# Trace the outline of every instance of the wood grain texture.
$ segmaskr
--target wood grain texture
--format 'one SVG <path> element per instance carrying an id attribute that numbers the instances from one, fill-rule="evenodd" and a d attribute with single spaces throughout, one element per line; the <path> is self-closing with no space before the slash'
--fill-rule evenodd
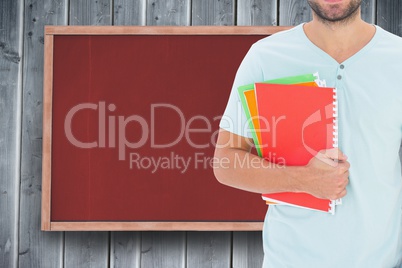
<path id="1" fill-rule="evenodd" d="M 231 230 L 242 231 L 255 231 L 262 230 L 263 222 L 161 222 L 144 222 L 140 221 L 136 222 L 113 222 L 109 221 L 105 222 L 99 221 L 90 221 L 86 222 L 51 222 L 51 231 L 65 231 L 63 230 L 71 231 L 156 231 L 154 230 L 163 231 L 176 231 L 180 230 L 193 231 L 227 231 Z"/>
<path id="2" fill-rule="evenodd" d="M 1 128 L 0 135 L 0 228 L 0 267 L 17 267 L 18 253 L 18 221 L 20 166 L 21 103 L 21 79 L 22 71 L 21 67 L 22 63 L 21 58 L 22 52 L 21 48 L 22 40 L 21 35 L 23 30 L 22 25 L 22 17 L 23 7 L 19 1 L 9 0 L 2 0 L 0 3 L 0 124 Z"/>
<path id="3" fill-rule="evenodd" d="M 111 248 L 110 267 L 115 268 L 124 268 L 128 267 L 133 268 L 140 268 L 141 250 L 141 232 L 111 232 Z"/>
<path id="4" fill-rule="evenodd" d="M 234 20 L 234 9 L 235 5 L 234 0 L 222 0 L 218 1 L 214 0 L 205 0 L 201 1 L 192 1 L 192 18 L 191 25 L 223 25 L 225 26 L 230 25 L 234 25 L 235 21 Z"/>
<path id="5" fill-rule="evenodd" d="M 44 60 L 44 64 L 43 99 L 43 119 L 42 126 L 43 124 L 42 133 L 42 182 L 41 189 L 42 193 L 41 212 L 41 230 L 51 231 L 51 169 L 52 135 L 52 105 L 53 93 L 52 89 L 53 81 L 53 57 L 54 35 L 45 35 Z"/>
<path id="6" fill-rule="evenodd" d="M 377 1 L 377 24 L 386 30 L 397 35 L 402 36 L 402 2 L 398 0 L 391 0 L 387 1 Z"/>
<path id="7" fill-rule="evenodd" d="M 376 15 L 375 13 L 376 7 L 376 0 L 363 0 L 361 6 L 361 15 L 363 20 L 369 23 L 375 24 Z"/>
<path id="8" fill-rule="evenodd" d="M 113 19 L 113 25 L 145 25 L 146 12 L 145 8 L 146 4 L 145 5 L 145 0 L 114 0 Z"/>
<path id="9" fill-rule="evenodd" d="M 196 35 L 239 35 L 243 34 L 258 35 L 268 35 L 291 28 L 284 26 L 151 26 L 147 27 L 139 26 L 64 26 L 46 26 L 45 30 L 46 34 L 69 35 L 90 35 L 88 34 L 97 35 L 133 35 L 137 34 L 146 35 L 153 35 L 157 34 L 164 35 L 189 35 L 187 34 Z"/>
<path id="10" fill-rule="evenodd" d="M 311 9 L 307 2 L 308 1 L 292 0 L 279 0 L 279 25 L 286 26 L 294 26 L 304 22 L 311 21 L 312 17 Z"/>
<path id="11" fill-rule="evenodd" d="M 111 25 L 112 11 L 112 0 L 70 0 L 69 21 L 69 25 Z"/>
<path id="12" fill-rule="evenodd" d="M 158 267 L 184 268 L 186 255 L 185 256 L 186 240 L 186 232 L 142 232 L 141 259 L 141 267 L 151 267 L 160 268 Z"/>
<path id="13" fill-rule="evenodd" d="M 190 14 L 191 0 L 147 0 L 146 11 L 146 25 L 160 25 L 189 26 L 190 24 Z"/>
<path id="14" fill-rule="evenodd" d="M 277 0 L 238 0 L 237 7 L 237 25 L 270 25 L 275 26 L 278 24 L 277 17 Z"/>
<path id="15" fill-rule="evenodd" d="M 262 244 L 262 233 L 258 231 L 259 232 L 233 232 L 233 267 L 244 268 L 258 268 L 262 267 L 263 258 L 264 256 Z"/>
<path id="16" fill-rule="evenodd" d="M 187 232 L 187 238 L 186 267 L 209 268 L 227 268 L 231 267 L 231 240 L 232 232 Z"/>
<path id="17" fill-rule="evenodd" d="M 78 268 L 95 267 L 97 268 L 108 267 L 109 259 L 109 232 L 66 232 L 65 241 L 65 251 L 64 268 Z"/>
<path id="18" fill-rule="evenodd" d="M 23 78 L 23 100 L 22 133 L 21 181 L 20 228 L 20 250 L 19 267 L 62 267 L 63 250 L 62 252 L 63 238 L 62 233 L 40 232 L 42 181 L 42 121 L 43 101 L 44 25 L 57 24 L 66 24 L 67 1 L 37 1 L 29 0 L 25 2 L 24 25 L 24 45 Z"/>

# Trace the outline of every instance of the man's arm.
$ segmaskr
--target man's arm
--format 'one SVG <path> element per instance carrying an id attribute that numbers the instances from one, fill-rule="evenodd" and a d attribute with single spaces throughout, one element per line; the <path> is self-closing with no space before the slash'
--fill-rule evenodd
<path id="1" fill-rule="evenodd" d="M 349 164 L 346 160 L 347 158 L 339 149 L 333 149 L 319 152 L 317 156 L 311 159 L 309 163 L 305 166 L 278 166 L 250 153 L 252 140 L 221 129 L 218 136 L 215 152 L 215 158 L 214 173 L 219 182 L 226 185 L 248 191 L 260 193 L 289 192 L 305 192 L 320 198 L 325 198 L 334 200 L 342 197 L 346 195 L 346 185 L 348 184 Z"/>

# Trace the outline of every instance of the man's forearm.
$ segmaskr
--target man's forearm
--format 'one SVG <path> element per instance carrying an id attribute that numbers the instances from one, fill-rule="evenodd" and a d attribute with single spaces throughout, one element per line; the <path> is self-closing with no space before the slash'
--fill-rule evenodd
<path id="1" fill-rule="evenodd" d="M 233 187 L 252 192 L 261 193 L 286 192 L 300 192 L 303 188 L 300 178 L 304 177 L 306 172 L 306 168 L 302 166 L 298 167 L 294 166 L 287 166 L 283 163 L 279 163 L 275 164 L 248 152 L 244 150 L 235 148 L 222 148 L 215 151 L 214 173 L 220 183 Z"/>
<path id="2" fill-rule="evenodd" d="M 250 153 L 251 146 L 250 145 L 251 140 L 224 130 L 220 130 L 215 151 L 214 164 L 214 171 L 215 175 L 220 182 L 229 186 L 252 192 L 261 193 L 290 192 L 305 192 L 320 198 L 335 199 L 341 198 L 346 195 L 346 186 L 348 183 L 349 169 L 350 165 L 347 160 L 347 157 L 337 148 L 319 151 L 305 166 L 287 166 L 284 159 L 276 164 L 270 162 Z"/>

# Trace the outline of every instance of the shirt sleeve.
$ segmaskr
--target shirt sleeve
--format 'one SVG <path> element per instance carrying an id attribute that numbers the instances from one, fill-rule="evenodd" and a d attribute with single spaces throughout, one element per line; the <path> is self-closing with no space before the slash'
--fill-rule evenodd
<path id="1" fill-rule="evenodd" d="M 243 137 L 252 138 L 252 134 L 243 108 L 238 93 L 238 87 L 245 85 L 263 81 L 263 73 L 261 69 L 261 66 L 258 61 L 258 57 L 256 56 L 255 45 L 253 45 L 247 53 L 240 65 L 237 71 L 226 108 L 220 122 L 219 126 L 220 128 L 235 134 Z"/>

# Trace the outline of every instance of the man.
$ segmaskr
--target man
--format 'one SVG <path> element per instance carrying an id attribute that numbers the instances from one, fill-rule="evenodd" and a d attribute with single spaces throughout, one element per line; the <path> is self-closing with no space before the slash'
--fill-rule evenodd
<path id="1" fill-rule="evenodd" d="M 216 167 L 213 172 L 221 183 L 237 188 L 258 193 L 267 193 L 288 191 L 308 193 L 318 197 L 333 199 L 342 198 L 343 204 L 337 207 L 335 215 L 287 206 L 270 206 L 265 219 L 263 233 L 264 253 L 264 267 L 352 267 L 402 267 L 402 190 L 401 167 L 398 153 L 402 136 L 402 39 L 376 26 L 365 23 L 360 16 L 361 0 L 308 0 L 313 12 L 312 21 L 263 39 L 252 46 L 238 70 L 226 110 L 220 125 L 221 129 L 216 146 L 215 156 L 219 159 L 231 159 L 229 168 Z M 244 114 L 238 117 L 240 106 L 236 88 L 242 85 L 283 77 L 317 72 L 326 80 L 327 86 L 336 87 L 338 91 L 339 115 L 339 149 L 323 150 L 305 166 L 280 168 L 261 161 L 261 166 L 256 166 L 256 156 L 250 154 L 252 141 Z M 235 166 L 235 158 L 246 159 L 251 165 Z"/>

